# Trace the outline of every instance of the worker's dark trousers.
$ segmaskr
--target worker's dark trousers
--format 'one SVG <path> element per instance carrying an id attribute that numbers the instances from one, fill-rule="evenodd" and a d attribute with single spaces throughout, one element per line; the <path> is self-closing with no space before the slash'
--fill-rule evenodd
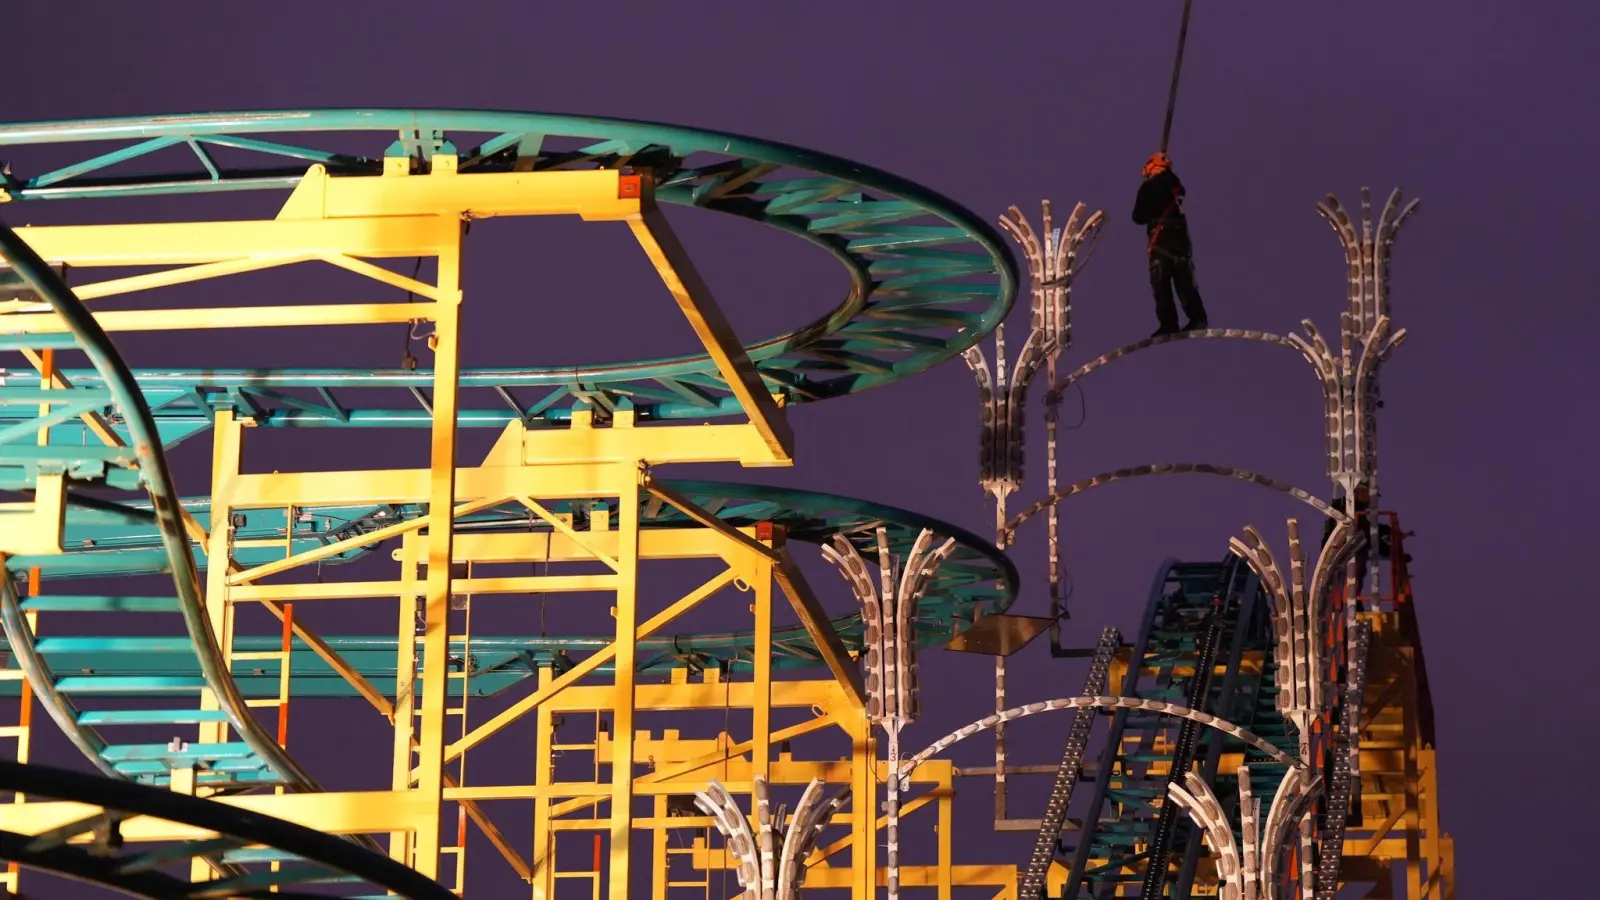
<path id="1" fill-rule="evenodd" d="M 1155 301 L 1159 328 L 1163 331 L 1179 331 L 1179 324 L 1174 298 L 1174 290 L 1190 325 L 1207 322 L 1207 315 L 1197 285 L 1192 258 L 1176 256 L 1158 247 L 1151 250 L 1149 258 L 1150 279 Z"/>

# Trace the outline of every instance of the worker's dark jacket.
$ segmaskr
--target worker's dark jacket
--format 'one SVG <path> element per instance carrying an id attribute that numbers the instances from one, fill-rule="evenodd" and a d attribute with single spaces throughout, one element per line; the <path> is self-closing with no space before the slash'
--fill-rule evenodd
<path id="1" fill-rule="evenodd" d="M 1138 192 L 1132 216 L 1135 223 L 1146 226 L 1147 234 L 1152 235 L 1151 250 L 1160 250 L 1177 257 L 1189 257 L 1192 250 L 1187 224 L 1181 201 L 1185 193 L 1183 185 L 1176 175 L 1169 169 L 1143 181 Z"/>

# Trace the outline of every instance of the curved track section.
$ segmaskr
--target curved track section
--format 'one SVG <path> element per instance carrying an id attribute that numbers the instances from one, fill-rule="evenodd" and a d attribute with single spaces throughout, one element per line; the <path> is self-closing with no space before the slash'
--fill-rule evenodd
<path id="1" fill-rule="evenodd" d="M 905 553 L 924 527 L 957 540 L 956 549 L 934 576 L 919 609 L 918 632 L 923 646 L 940 646 L 962 631 L 978 613 L 1005 611 L 1015 597 L 1020 578 L 1008 558 L 983 539 L 955 526 L 888 505 L 808 491 L 718 482 L 676 481 L 664 483 L 729 524 L 742 527 L 767 522 L 786 528 L 789 538 L 821 545 L 842 534 L 865 552 L 875 551 L 876 527 L 886 527 L 892 553 Z M 108 696 L 123 693 L 136 682 L 143 691 L 167 691 L 194 679 L 194 656 L 186 640 L 48 636 L 15 649 L 37 655 L 51 672 L 96 674 L 53 679 L 79 696 Z M 67 536 L 74 549 L 59 557 L 11 560 L 14 567 L 59 560 L 45 575 L 119 577 L 159 572 L 166 564 L 153 529 L 132 527 L 99 511 L 85 511 L 70 518 Z M 470 653 L 476 662 L 468 679 L 475 697 L 495 694 L 533 675 L 539 666 L 562 665 L 561 655 L 596 650 L 611 642 L 608 636 L 476 636 L 469 647 L 455 644 L 451 653 Z M 663 635 L 639 641 L 639 669 L 648 671 L 715 662 L 743 671 L 753 660 L 754 636 L 749 633 Z M 293 525 L 295 553 L 422 513 L 419 506 L 301 509 Z M 326 643 L 380 689 L 393 691 L 395 642 L 394 636 L 329 636 Z M 354 696 L 354 690 L 305 644 L 296 642 L 291 658 L 294 696 Z M 282 511 L 251 510 L 236 534 L 240 565 L 266 562 L 282 549 L 250 549 L 250 540 L 275 536 L 281 548 L 285 524 Z M 23 609 L 116 612 L 169 602 L 163 598 L 53 595 L 24 600 Z M 820 657 L 803 627 L 776 630 L 772 642 L 774 667 L 794 669 L 820 665 Z M 525 508 L 486 510 L 460 519 L 458 533 L 544 529 L 543 523 L 530 523 Z M 277 696 L 279 663 L 258 659 L 234 674 L 242 692 L 249 697 Z M 640 515 L 643 528 L 698 527 L 671 506 L 646 501 Z M 858 610 L 833 621 L 847 646 L 859 646 L 864 631 Z M 234 647 L 241 652 L 275 649 L 277 638 L 238 637 Z M 209 514 L 205 501 L 184 502 L 197 519 Z M 327 561 L 336 565 L 378 550 L 371 544 L 361 552 Z M 552 509 L 564 513 L 569 507 L 553 502 Z"/>
<path id="2" fill-rule="evenodd" d="M 224 787 L 244 781 L 278 783 L 300 790 L 316 790 L 316 784 L 267 734 L 249 710 L 225 666 L 224 659 L 205 612 L 195 561 L 155 423 L 127 368 L 103 330 L 67 286 L 14 232 L 0 223 L 0 252 L 27 288 L 68 325 L 74 348 L 87 356 L 107 391 L 87 401 L 116 411 L 125 429 L 126 441 L 83 403 L 67 400 L 66 409 L 81 413 L 85 427 L 99 423 L 105 446 L 60 449 L 55 446 L 1 445 L 0 458 L 8 477 L 5 487 L 33 488 L 38 504 L 58 477 L 67 503 L 73 505 L 75 484 L 129 490 L 142 485 L 151 499 L 147 507 L 136 511 L 123 504 L 85 498 L 76 502 L 119 515 L 145 517 L 177 594 L 163 611 L 181 616 L 199 671 L 185 693 L 214 697 L 215 709 L 146 713 L 136 724 L 172 724 L 202 720 L 228 723 L 241 738 L 241 743 L 200 744 L 182 753 L 164 753 L 159 745 L 113 744 L 100 737 L 93 720 L 76 710 L 40 656 L 32 651 L 34 641 L 9 570 L 0 581 L 0 622 L 21 666 L 52 718 L 97 767 L 110 776 L 166 779 L 172 767 L 200 761 L 227 763 L 207 775 L 206 782 Z M 26 423 L 13 438 L 34 434 L 63 416 L 48 414 Z M 58 392 L 69 397 L 82 387 L 68 382 Z M 21 402 L 14 389 L 4 388 L 11 403 Z M 110 477 L 116 467 L 134 480 Z M 37 564 L 58 558 L 44 555 Z"/>
<path id="3" fill-rule="evenodd" d="M 1088 787 L 1086 803 L 1073 816 L 1089 826 L 1060 836 L 1057 859 L 1068 871 L 1062 898 L 1110 895 L 1137 897 L 1189 896 L 1202 888 L 1196 877 L 1212 874 L 1199 864 L 1206 853 L 1200 830 L 1172 807 L 1168 788 L 1192 770 L 1208 783 L 1216 780 L 1223 753 L 1242 753 L 1256 796 L 1271 796 L 1288 767 L 1300 767 L 1297 738 L 1276 709 L 1274 648 L 1268 603 L 1256 576 L 1242 560 L 1232 556 L 1220 563 L 1165 562 L 1158 572 L 1122 683 L 1113 687 L 1133 703 L 1180 704 L 1233 724 L 1256 740 L 1197 727 L 1197 720 L 1178 721 L 1131 709 L 1112 714 Z M 1237 822 L 1236 797 L 1224 804 Z"/>
<path id="4" fill-rule="evenodd" d="M 314 830 L 215 801 L 54 768 L 0 761 L 0 791 L 25 791 L 33 802 L 48 800 L 85 804 L 99 813 L 34 836 L 0 831 L 0 859 L 97 885 L 148 900 L 195 900 L 220 897 L 314 900 L 333 897 L 369 898 L 387 892 L 409 900 L 452 900 L 453 892 L 384 856 L 361 849 L 350 842 Z M 134 844 L 124 843 L 120 824 L 139 815 L 214 832 L 207 840 Z M 195 883 L 162 870 L 180 868 L 186 873 L 190 859 L 216 855 L 235 865 L 256 865 L 220 880 Z M 269 857 L 282 864 L 278 872 L 261 865 Z M 267 849 L 242 849 L 259 844 Z"/>
<path id="5" fill-rule="evenodd" d="M 309 165 L 322 165 L 333 176 L 378 175 L 385 156 L 408 156 L 424 167 L 435 154 L 456 152 L 462 172 L 539 171 L 630 167 L 651 172 L 661 202 L 738 216 L 794 235 L 826 251 L 844 265 L 852 286 L 831 312 L 811 323 L 747 347 L 764 381 L 794 404 L 854 393 L 918 373 L 962 353 L 1001 322 L 1014 299 L 1017 281 L 1014 262 L 991 226 L 937 193 L 880 170 L 814 151 L 733 135 L 628 120 L 509 112 L 374 109 L 232 113 L 0 125 L 0 146 L 69 145 L 58 169 L 28 176 L 8 175 L 0 187 L 6 200 L 30 201 L 293 189 Z M 426 370 L 161 370 L 134 373 L 160 421 L 172 432 L 202 428 L 212 409 L 229 408 L 263 426 L 426 426 L 432 415 L 425 409 L 378 409 L 335 398 L 332 392 L 364 388 L 428 388 L 432 377 Z M 740 412 L 710 357 L 687 356 L 619 364 L 463 370 L 461 388 L 499 388 L 502 407 L 460 410 L 462 427 L 564 422 L 577 402 L 604 405 L 630 397 L 641 419 L 697 419 Z M 354 156 L 324 148 L 369 140 L 371 152 Z M 26 339 L 6 334 L 0 318 L 0 348 L 31 346 Z M 80 145 L 110 141 L 134 142 L 96 155 Z M 544 391 L 532 403 L 507 393 L 518 388 Z M 96 372 L 67 372 L 86 386 L 100 383 Z M 386 150 L 380 133 L 400 136 Z"/>

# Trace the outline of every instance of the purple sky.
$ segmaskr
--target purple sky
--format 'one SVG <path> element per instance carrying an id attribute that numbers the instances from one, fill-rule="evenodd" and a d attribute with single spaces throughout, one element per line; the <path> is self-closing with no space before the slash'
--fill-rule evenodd
<path id="1" fill-rule="evenodd" d="M 1412 335 L 1384 372 L 1383 503 L 1404 516 L 1437 711 L 1445 825 L 1456 838 L 1459 880 L 1475 895 L 1539 895 L 1571 886 L 1581 834 L 1593 832 L 1579 736 L 1594 732 L 1571 697 L 1589 662 L 1583 646 L 1551 635 L 1593 635 L 1600 624 L 1575 561 L 1591 549 L 1593 487 L 1581 468 L 1599 434 L 1582 395 L 1595 388 L 1593 278 L 1599 73 L 1591 59 L 1595 17 L 1570 22 L 1563 5 L 1514 3 L 1201 4 L 1192 24 L 1172 152 L 1188 188 L 1200 279 L 1213 325 L 1287 332 L 1306 316 L 1331 329 L 1345 293 L 1339 245 L 1312 205 L 1330 189 L 1351 206 L 1365 184 L 1381 197 L 1397 184 L 1425 203 L 1399 243 L 1393 269 L 1394 319 Z M 990 219 L 1014 202 L 1034 216 L 1040 196 L 1105 208 L 1110 224 L 1076 297 L 1074 362 L 1146 334 L 1154 327 L 1137 229 L 1126 220 L 1141 163 L 1158 139 L 1180 4 L 919 4 L 786 3 L 627 8 L 517 3 L 527 13 L 397 0 L 361 14 L 336 3 L 101 5 L 91 26 L 83 4 L 29 4 L 9 11 L 5 121 L 240 109 L 375 105 L 520 109 L 630 117 L 752 134 L 849 157 L 922 182 Z M 1317 389 L 1303 362 L 1277 348 L 1208 343 L 1147 354 L 1086 380 L 1087 422 L 1067 437 L 1064 482 L 1120 466 L 1174 459 L 1246 466 L 1322 492 Z M 473 235 L 464 354 L 469 364 L 551 363 L 681 353 L 693 340 L 640 257 L 616 236 L 566 222 L 491 222 Z M 965 367 L 955 362 L 915 380 L 795 412 L 801 462 L 792 470 L 707 473 L 864 496 L 944 517 L 981 533 L 991 519 L 976 484 L 976 395 Z M 1087 644 L 1105 623 L 1133 629 L 1161 558 L 1216 559 L 1246 523 L 1280 536 L 1294 502 L 1224 480 L 1169 477 L 1110 487 L 1066 506 L 1065 544 L 1075 583 L 1069 639 Z M 737 328 L 753 339 L 805 322 L 836 302 L 843 283 L 832 261 L 748 224 L 675 218 Z M 118 341 L 133 364 L 395 365 L 397 334 L 183 348 L 174 338 Z M 258 467 L 415 465 L 421 433 L 402 450 L 362 451 L 373 435 L 272 435 L 259 441 Z M 924 677 L 941 698 L 907 738 L 916 747 L 985 712 L 987 660 L 936 655 Z M 987 790 L 974 783 L 959 801 L 961 862 L 1023 862 L 1028 839 L 989 837 Z M 1031 651 L 1013 666 L 1017 701 L 1074 693 L 1080 670 Z M 376 715 L 359 733 L 306 757 L 336 773 L 358 745 L 388 765 Z M 1043 612 L 1042 526 L 1022 538 L 1023 612 Z M 1056 757 L 1065 721 L 1015 730 L 1023 763 Z M 299 279 L 242 279 L 226 300 L 258 304 Z M 183 493 L 203 493 L 205 450 L 179 456 Z M 217 218 L 267 214 L 259 196 L 205 205 Z M 1024 503 L 1043 491 L 1043 445 L 1032 448 Z M 59 221 L 63 210 L 7 210 L 10 223 Z M 476 891 L 497 884 L 486 846 L 477 853 Z M 328 611 L 325 630 L 361 631 L 360 616 Z M 956 759 L 977 763 L 988 748 L 977 741 Z"/>

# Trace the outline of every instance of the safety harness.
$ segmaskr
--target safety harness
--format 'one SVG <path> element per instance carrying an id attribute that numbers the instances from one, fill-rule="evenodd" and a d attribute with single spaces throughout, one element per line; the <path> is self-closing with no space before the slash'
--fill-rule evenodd
<path id="1" fill-rule="evenodd" d="M 1167 218 L 1178 209 L 1180 198 L 1179 189 L 1175 186 L 1172 191 L 1172 201 L 1166 209 L 1157 218 L 1154 226 L 1150 232 L 1147 244 L 1147 256 L 1153 254 L 1157 240 L 1165 225 Z"/>

